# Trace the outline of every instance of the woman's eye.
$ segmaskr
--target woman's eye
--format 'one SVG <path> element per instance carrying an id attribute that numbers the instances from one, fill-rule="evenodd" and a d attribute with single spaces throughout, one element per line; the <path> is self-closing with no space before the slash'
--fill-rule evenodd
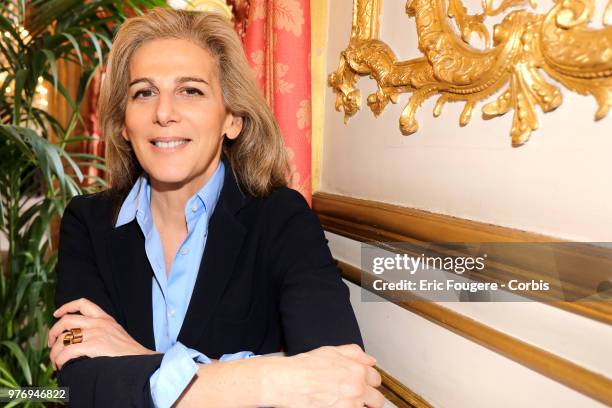
<path id="1" fill-rule="evenodd" d="M 203 94 L 199 89 L 195 88 L 185 88 L 184 91 L 189 95 L 203 95 Z"/>
<path id="2" fill-rule="evenodd" d="M 140 90 L 135 93 L 133 97 L 135 99 L 139 97 L 140 96 L 147 97 L 151 95 L 152 91 L 150 90 Z"/>

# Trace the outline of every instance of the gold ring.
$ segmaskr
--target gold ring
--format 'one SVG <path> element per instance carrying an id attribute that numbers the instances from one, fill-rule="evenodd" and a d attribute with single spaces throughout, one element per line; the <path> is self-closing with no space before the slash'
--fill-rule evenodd
<path id="1" fill-rule="evenodd" d="M 64 346 L 70 345 L 73 339 L 73 336 L 71 332 L 69 332 L 65 334 L 63 338 L 63 342 Z"/>
<path id="2" fill-rule="evenodd" d="M 71 344 L 75 344 L 80 343 L 83 341 L 83 337 L 81 328 L 74 328 L 70 330 L 73 336 L 71 343 Z"/>
<path id="3" fill-rule="evenodd" d="M 82 329 L 80 328 L 73 328 L 63 336 L 63 344 L 66 346 L 71 344 L 75 344 L 80 343 L 83 341 Z"/>

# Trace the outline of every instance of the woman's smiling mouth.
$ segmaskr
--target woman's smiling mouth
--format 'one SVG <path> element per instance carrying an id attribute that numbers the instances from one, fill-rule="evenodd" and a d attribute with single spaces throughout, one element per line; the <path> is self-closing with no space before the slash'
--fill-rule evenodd
<path id="1" fill-rule="evenodd" d="M 189 143 L 192 139 L 154 139 L 150 141 L 152 145 L 161 150 L 169 151 L 170 150 L 175 150 L 183 147 Z"/>

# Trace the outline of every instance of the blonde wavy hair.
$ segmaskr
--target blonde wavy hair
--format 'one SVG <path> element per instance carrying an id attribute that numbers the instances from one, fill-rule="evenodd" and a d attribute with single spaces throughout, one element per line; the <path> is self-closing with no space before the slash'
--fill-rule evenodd
<path id="1" fill-rule="evenodd" d="M 225 106 L 233 115 L 243 117 L 243 127 L 236 140 L 224 139 L 223 150 L 241 187 L 255 197 L 267 196 L 275 187 L 286 186 L 290 171 L 287 153 L 276 121 L 255 81 L 243 51 L 242 44 L 230 23 L 218 14 L 158 8 L 154 8 L 146 14 L 128 19 L 119 29 L 115 36 L 108 58 L 105 77 L 101 87 L 98 113 L 101 131 L 106 143 L 106 156 L 110 191 L 123 197 L 143 171 L 130 145 L 121 135 L 125 122 L 125 115 L 128 93 L 130 60 L 136 49 L 146 42 L 157 39 L 184 39 L 192 41 L 210 52 L 215 60 Z"/>

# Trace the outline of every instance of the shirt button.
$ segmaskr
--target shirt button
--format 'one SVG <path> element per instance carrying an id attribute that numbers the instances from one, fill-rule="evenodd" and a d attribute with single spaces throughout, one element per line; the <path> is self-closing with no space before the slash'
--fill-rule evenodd
<path id="1" fill-rule="evenodd" d="M 176 314 L 175 313 L 174 309 L 170 309 L 168 313 L 168 317 L 172 317 Z"/>
<path id="2" fill-rule="evenodd" d="M 198 209 L 198 208 L 197 204 L 194 204 L 191 209 L 193 213 L 194 212 L 195 213 Z"/>
<path id="3" fill-rule="evenodd" d="M 183 248 L 180 253 L 183 255 L 185 255 L 189 253 L 189 249 L 187 248 Z"/>

